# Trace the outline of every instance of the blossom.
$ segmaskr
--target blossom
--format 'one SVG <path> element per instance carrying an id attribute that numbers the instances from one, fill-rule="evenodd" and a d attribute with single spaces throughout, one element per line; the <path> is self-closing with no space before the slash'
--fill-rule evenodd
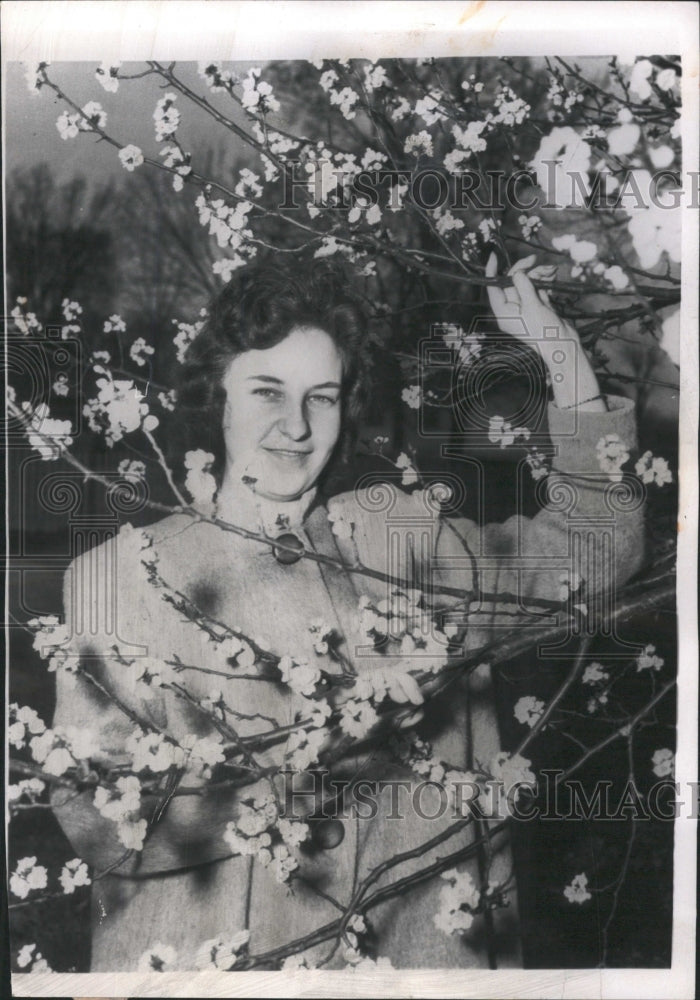
<path id="1" fill-rule="evenodd" d="M 120 462 L 117 470 L 119 475 L 132 481 L 137 482 L 145 479 L 146 473 L 146 466 L 142 461 L 125 459 Z"/>
<path id="2" fill-rule="evenodd" d="M 566 886 L 563 891 L 563 894 L 570 903 L 582 904 L 592 898 L 591 893 L 587 891 L 588 880 L 585 873 L 580 873 L 574 877 L 570 885 Z"/>
<path id="3" fill-rule="evenodd" d="M 674 754 L 669 748 L 663 748 L 655 751 L 651 759 L 654 765 L 653 772 L 658 778 L 672 776 L 674 771 Z"/>
<path id="4" fill-rule="evenodd" d="M 572 207 L 585 208 L 584 198 L 590 195 L 590 186 L 586 178 L 590 167 L 591 147 L 572 127 L 554 127 L 548 136 L 543 137 L 530 165 L 535 172 L 538 185 L 547 195 L 547 201 L 561 208 Z M 574 177 L 578 183 L 572 182 Z"/>
<path id="5" fill-rule="evenodd" d="M 437 91 L 432 93 L 421 99 L 416 103 L 415 110 L 415 114 L 423 118 L 428 127 L 436 122 L 444 120 L 445 116 L 440 109 Z"/>
<path id="6" fill-rule="evenodd" d="M 92 101 L 86 104 L 81 110 L 82 114 L 82 118 L 78 123 L 80 129 L 85 131 L 96 130 L 102 130 L 106 127 L 107 117 L 101 105 L 98 102 Z"/>
<path id="7" fill-rule="evenodd" d="M 120 841 L 127 849 L 139 851 L 142 850 L 148 825 L 146 819 L 133 820 L 129 817 L 117 823 L 117 831 Z"/>
<path id="8" fill-rule="evenodd" d="M 62 451 L 71 446 L 73 442 L 71 421 L 54 419 L 49 416 L 49 406 L 41 401 L 32 412 L 28 403 L 23 403 L 22 408 L 29 417 L 28 425 L 26 429 L 29 445 L 40 453 L 42 460 L 46 461 L 58 459 Z"/>
<path id="9" fill-rule="evenodd" d="M 434 917 L 434 923 L 437 928 L 447 934 L 462 933 L 470 928 L 474 920 L 473 912 L 479 905 L 480 894 L 469 872 L 459 872 L 455 868 L 441 873 L 441 877 L 449 883 L 441 888 L 439 896 L 439 908 Z"/>
<path id="10" fill-rule="evenodd" d="M 619 265 L 613 265 L 613 266 L 606 268 L 603 273 L 604 278 L 610 282 L 616 290 L 621 290 L 627 287 L 629 283 L 629 280 L 626 274 Z"/>
<path id="11" fill-rule="evenodd" d="M 33 972 L 43 972 L 52 971 L 40 952 L 38 951 L 35 943 L 25 944 L 19 951 L 16 959 L 18 968 Z"/>
<path id="12" fill-rule="evenodd" d="M 41 62 L 37 64 L 27 64 L 25 71 L 25 78 L 29 92 L 34 96 L 38 94 L 45 80 L 45 70 L 48 68 L 49 64 L 45 62 Z"/>
<path id="13" fill-rule="evenodd" d="M 8 786 L 8 802 L 20 801 L 25 795 L 30 801 L 34 801 L 42 795 L 45 790 L 46 786 L 44 782 L 37 778 L 22 779 L 18 784 L 12 784 Z"/>
<path id="14" fill-rule="evenodd" d="M 133 775 L 117 778 L 114 789 L 108 789 L 103 786 L 98 786 L 95 790 L 93 802 L 94 806 L 105 818 L 118 822 L 124 821 L 137 814 L 140 810 L 141 792 L 140 783 L 137 777 Z"/>
<path id="15" fill-rule="evenodd" d="M 230 937 L 220 935 L 203 943 L 196 952 L 194 963 L 197 970 L 210 970 L 227 971 L 234 967 L 238 953 L 249 941 L 250 934 L 249 930 L 243 930 Z"/>
<path id="16" fill-rule="evenodd" d="M 568 252 L 572 259 L 578 263 L 584 263 L 593 259 L 597 252 L 597 246 L 593 243 L 589 241 L 580 241 L 570 234 L 566 234 L 552 239 L 552 244 L 555 249 Z"/>
<path id="17" fill-rule="evenodd" d="M 305 660 L 297 660 L 286 654 L 281 658 L 278 666 L 281 674 L 281 679 L 295 692 L 308 697 L 314 693 L 316 685 L 321 678 L 321 671 L 317 666 L 311 665 Z"/>
<path id="18" fill-rule="evenodd" d="M 630 121 L 623 121 L 623 123 L 610 131 L 607 137 L 609 153 L 615 156 L 623 156 L 631 154 L 634 150 L 641 135 L 641 129 L 637 124 Z"/>
<path id="19" fill-rule="evenodd" d="M 418 385 L 412 385 L 402 389 L 402 399 L 410 409 L 419 409 L 422 401 L 421 387 Z"/>
<path id="20" fill-rule="evenodd" d="M 604 682 L 609 679 L 609 674 L 600 663 L 594 662 L 586 667 L 581 679 L 583 684 L 594 684 Z"/>
<path id="21" fill-rule="evenodd" d="M 144 972 L 163 972 L 172 970 L 175 966 L 177 955 L 175 949 L 171 946 L 158 942 L 144 952 L 139 959 L 137 966 L 137 971 Z"/>
<path id="22" fill-rule="evenodd" d="M 458 149 L 469 155 L 486 150 L 487 146 L 486 138 L 481 137 L 483 132 L 487 127 L 486 121 L 474 120 L 468 123 L 466 130 L 457 125 L 452 126 L 452 133 L 456 141 Z"/>
<path id="23" fill-rule="evenodd" d="M 132 172 L 137 167 L 144 163 L 144 157 L 140 148 L 132 143 L 120 149 L 118 155 L 122 164 L 127 171 Z"/>
<path id="24" fill-rule="evenodd" d="M 155 126 L 155 137 L 157 142 L 161 142 L 168 136 L 173 134 L 178 128 L 180 121 L 180 112 L 174 105 L 177 95 L 173 93 L 166 93 L 157 103 L 153 115 Z"/>
<path id="25" fill-rule="evenodd" d="M 660 487 L 671 482 L 673 478 L 667 463 L 664 459 L 660 457 L 654 458 L 651 451 L 646 451 L 640 458 L 635 465 L 635 472 L 645 484 L 653 483 Z"/>
<path id="26" fill-rule="evenodd" d="M 331 500 L 328 505 L 328 519 L 331 524 L 331 528 L 334 535 L 340 539 L 348 539 L 352 538 L 354 523 L 350 518 L 346 518 L 346 511 L 338 504 L 334 504 Z"/>
<path id="27" fill-rule="evenodd" d="M 406 486 L 419 482 L 419 476 L 408 456 L 401 452 L 395 462 L 396 467 L 402 470 L 402 485 Z"/>
<path id="28" fill-rule="evenodd" d="M 542 715 L 545 707 L 544 702 L 532 696 L 525 696 L 520 698 L 514 707 L 514 715 L 517 720 L 523 724 L 527 724 L 531 729 Z"/>
<path id="29" fill-rule="evenodd" d="M 115 380 L 110 377 L 97 379 L 98 394 L 96 398 L 88 400 L 83 409 L 83 414 L 87 417 L 90 428 L 96 432 L 103 430 L 109 448 L 122 439 L 124 435 L 141 428 L 146 432 L 153 430 L 158 424 L 157 418 L 149 413 L 149 409 L 141 393 L 131 380 Z"/>
<path id="30" fill-rule="evenodd" d="M 663 667 L 665 661 L 661 658 L 655 655 L 656 649 L 655 645 L 648 644 L 637 658 L 637 672 L 647 669 L 657 671 Z"/>
<path id="31" fill-rule="evenodd" d="M 31 891 L 47 887 L 47 868 L 36 864 L 37 857 L 26 857 L 18 860 L 16 869 L 10 876 L 9 882 L 11 892 L 16 896 L 23 899 L 27 897 Z"/>
<path id="32" fill-rule="evenodd" d="M 343 704 L 341 710 L 340 725 L 342 730 L 353 738 L 361 739 L 366 735 L 378 720 L 378 716 L 374 708 L 368 701 L 355 698 L 351 698 Z"/>
<path id="33" fill-rule="evenodd" d="M 113 62 L 103 61 L 97 68 L 95 72 L 95 76 L 105 91 L 109 92 L 116 93 L 119 87 L 119 81 L 118 72 L 121 62 Z"/>
<path id="34" fill-rule="evenodd" d="M 177 361 L 181 363 L 184 361 L 187 350 L 189 346 L 199 333 L 203 326 L 203 321 L 198 321 L 191 324 L 174 320 L 172 321 L 177 327 L 177 333 L 173 340 L 177 353 Z"/>
<path id="35" fill-rule="evenodd" d="M 268 851 L 259 852 L 258 860 L 264 867 L 269 868 L 272 873 L 278 882 L 282 883 L 287 882 L 291 873 L 298 868 L 298 863 L 296 859 L 289 851 L 285 844 L 273 846 L 272 852 Z"/>
<path id="36" fill-rule="evenodd" d="M 156 352 L 153 347 L 147 344 L 144 338 L 138 337 L 131 346 L 129 353 L 131 358 L 139 367 L 143 367 L 146 363 L 147 357 L 152 355 Z"/>
<path id="37" fill-rule="evenodd" d="M 648 81 L 653 69 L 652 63 L 646 59 L 642 59 L 635 63 L 630 76 L 629 83 L 630 91 L 634 93 L 643 101 L 650 97 L 652 93 L 651 87 Z"/>
<path id="38" fill-rule="evenodd" d="M 663 320 L 662 327 L 661 346 L 675 365 L 680 366 L 680 309 L 677 309 Z"/>
<path id="39" fill-rule="evenodd" d="M 404 152 L 418 156 L 424 154 L 431 157 L 433 153 L 433 145 L 432 136 L 425 129 L 418 133 L 408 136 L 404 143 Z"/>
<path id="40" fill-rule="evenodd" d="M 64 865 L 60 874 L 59 878 L 65 894 L 72 894 L 77 887 L 90 885 L 91 881 L 86 863 L 79 858 L 75 858 Z"/>
<path id="41" fill-rule="evenodd" d="M 489 418 L 489 422 L 488 439 L 493 443 L 498 443 L 502 449 L 514 443 L 515 439 L 519 437 L 526 439 L 530 438 L 530 430 L 525 427 L 514 427 L 501 416 L 494 416 Z"/>
<path id="42" fill-rule="evenodd" d="M 666 68 L 657 73 L 655 81 L 656 85 L 662 90 L 667 91 L 671 89 L 675 86 L 678 79 L 676 71 L 671 68 Z"/>
<path id="43" fill-rule="evenodd" d="M 186 452 L 184 463 L 188 471 L 184 484 L 195 504 L 205 507 L 211 506 L 216 489 L 216 481 L 213 475 L 209 471 L 214 461 L 214 455 L 201 449 Z"/>
<path id="44" fill-rule="evenodd" d="M 329 90 L 330 102 L 333 106 L 338 106 L 341 113 L 347 120 L 352 120 L 355 116 L 354 106 L 359 99 L 359 95 L 350 87 L 346 86 L 339 91 Z"/>
<path id="45" fill-rule="evenodd" d="M 310 832 L 308 824 L 304 822 L 294 821 L 285 818 L 281 818 L 278 823 L 278 830 L 283 840 L 288 847 L 292 848 L 297 846 L 307 840 Z"/>
<path id="46" fill-rule="evenodd" d="M 166 771 L 172 766 L 183 764 L 183 754 L 181 748 L 168 741 L 163 734 L 155 732 L 145 733 L 138 728 L 126 741 L 126 751 L 132 755 L 132 766 L 135 771 L 149 770 L 154 773 Z"/>
<path id="47" fill-rule="evenodd" d="M 126 325 L 124 320 L 118 314 L 114 314 L 103 324 L 103 331 L 106 333 L 113 332 L 117 333 L 126 331 Z"/>
<path id="48" fill-rule="evenodd" d="M 71 113 L 64 111 L 58 118 L 56 122 L 56 126 L 62 139 L 66 140 L 70 138 L 74 138 L 78 135 L 80 116 L 78 113 Z"/>
<path id="49" fill-rule="evenodd" d="M 580 589 L 582 583 L 582 579 L 578 573 L 566 571 L 559 575 L 560 588 L 559 593 L 559 600 L 566 601 L 575 593 Z"/>
<path id="50" fill-rule="evenodd" d="M 617 434 L 610 434 L 600 438 L 596 446 L 596 454 L 600 468 L 613 481 L 620 481 L 622 477 L 621 467 L 627 462 L 630 456 L 626 445 Z"/>
<path id="51" fill-rule="evenodd" d="M 322 729 L 317 728 L 310 731 L 301 729 L 293 731 L 288 738 L 285 754 L 287 761 L 291 768 L 301 771 L 305 771 L 318 760 L 320 749 L 325 740 L 326 736 Z"/>
<path id="52" fill-rule="evenodd" d="M 177 399 L 177 395 L 175 389 L 171 389 L 166 391 L 162 391 L 158 393 L 158 399 L 161 405 L 164 409 L 172 412 L 175 410 L 175 406 Z"/>
<path id="53" fill-rule="evenodd" d="M 325 725 L 332 713 L 332 708 L 326 699 L 306 699 L 301 712 L 301 718 L 307 718 L 313 727 L 319 728 Z"/>
<path id="54" fill-rule="evenodd" d="M 52 391 L 57 395 L 63 397 L 67 396 L 69 392 L 69 383 L 66 375 L 62 373 L 59 373 L 52 387 Z"/>
<path id="55" fill-rule="evenodd" d="M 280 107 L 279 102 L 274 96 L 272 87 L 269 83 L 258 80 L 262 70 L 257 67 L 250 69 L 246 78 L 242 81 L 243 91 L 241 102 L 242 107 L 247 111 L 274 112 L 279 111 Z"/>
<path id="56" fill-rule="evenodd" d="M 211 61 L 209 62 L 198 62 L 198 73 L 204 80 L 206 84 L 213 93 L 229 91 L 231 85 L 239 82 L 235 74 L 229 70 L 224 70 L 219 62 Z"/>

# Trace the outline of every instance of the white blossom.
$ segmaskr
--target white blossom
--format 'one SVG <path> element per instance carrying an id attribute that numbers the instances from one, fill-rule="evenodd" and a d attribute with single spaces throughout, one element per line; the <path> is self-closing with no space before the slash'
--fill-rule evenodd
<path id="1" fill-rule="evenodd" d="M 574 207 L 585 208 L 584 198 L 590 195 L 590 186 L 587 180 L 587 175 L 590 167 L 591 147 L 572 127 L 566 126 L 553 128 L 548 136 L 543 137 L 530 165 L 535 172 L 538 185 L 547 195 L 547 200 L 561 208 Z M 581 184 L 582 190 L 573 181 L 574 176 Z"/>
<path id="2" fill-rule="evenodd" d="M 27 897 L 31 891 L 46 888 L 47 884 L 47 869 L 37 864 L 37 857 L 26 857 L 18 860 L 16 869 L 10 876 L 9 883 L 11 892 L 16 896 L 23 899 Z"/>
<path id="3" fill-rule="evenodd" d="M 544 702 L 532 696 L 522 696 L 514 706 L 514 716 L 520 723 L 525 724 L 532 728 L 542 715 L 545 707 Z"/>
<path id="4" fill-rule="evenodd" d="M 147 344 L 144 338 L 138 337 L 130 347 L 129 354 L 133 362 L 142 368 L 147 362 L 147 357 L 151 356 L 155 353 L 155 349 L 151 346 Z"/>
<path id="5" fill-rule="evenodd" d="M 318 760 L 320 750 L 327 736 L 322 729 L 318 728 L 308 731 L 302 729 L 293 731 L 289 736 L 285 752 L 286 763 L 293 769 L 300 771 L 305 771 Z"/>
<path id="6" fill-rule="evenodd" d="M 321 670 L 315 665 L 311 665 L 305 660 L 298 660 L 286 655 L 281 658 L 278 666 L 281 674 L 281 679 L 296 693 L 309 697 L 314 693 L 316 685 L 321 678 Z"/>
<path id="7" fill-rule="evenodd" d="M 637 656 L 637 672 L 644 670 L 648 670 L 659 671 L 663 666 L 665 661 L 656 655 L 656 646 L 648 644 L 641 653 Z"/>
<path id="8" fill-rule="evenodd" d="M 432 136 L 425 129 L 418 133 L 409 135 L 404 142 L 404 152 L 408 154 L 412 154 L 418 157 L 422 154 L 429 156 L 433 156 L 433 143 Z"/>
<path id="9" fill-rule="evenodd" d="M 77 137 L 79 131 L 80 114 L 76 113 L 71 113 L 64 111 L 57 119 L 56 124 L 60 137 L 64 140 Z"/>
<path id="10" fill-rule="evenodd" d="M 41 401 L 32 412 L 29 403 L 23 403 L 22 408 L 28 417 L 28 425 L 26 429 L 29 445 L 40 453 L 41 459 L 46 461 L 58 459 L 62 451 L 71 446 L 73 442 L 71 421 L 54 419 L 49 416 L 49 406 Z"/>
<path id="11" fill-rule="evenodd" d="M 90 885 L 91 881 L 86 863 L 79 858 L 75 858 L 64 865 L 60 874 L 59 879 L 63 888 L 64 894 L 72 894 L 77 887 Z"/>
<path id="12" fill-rule="evenodd" d="M 642 59 L 635 63 L 629 78 L 629 89 L 643 101 L 652 96 L 652 90 L 649 81 L 653 68 L 652 63 L 646 59 Z"/>
<path id="13" fill-rule="evenodd" d="M 613 481 L 620 481 L 622 477 L 621 467 L 627 462 L 630 456 L 627 447 L 617 434 L 610 434 L 601 438 L 596 445 L 596 454 L 600 468 Z"/>
<path id="14" fill-rule="evenodd" d="M 158 419 L 149 413 L 149 408 L 138 388 L 129 380 L 115 380 L 110 377 L 97 379 L 98 394 L 96 398 L 88 400 L 83 409 L 83 414 L 87 417 L 90 428 L 96 432 L 103 431 L 109 448 L 122 439 L 124 435 L 141 428 L 148 433 L 158 426 Z"/>
<path id="15" fill-rule="evenodd" d="M 640 458 L 635 465 L 635 472 L 641 479 L 643 483 L 648 484 L 653 483 L 660 487 L 673 481 L 671 472 L 665 459 L 653 456 L 651 451 L 646 451 Z"/>
<path id="16" fill-rule="evenodd" d="M 480 895 L 469 872 L 460 872 L 455 868 L 441 873 L 441 877 L 448 883 L 440 888 L 439 901 L 439 908 L 434 917 L 434 924 L 440 930 L 449 935 L 463 933 L 471 928 L 474 919 L 473 912 L 479 905 Z"/>
<path id="17" fill-rule="evenodd" d="M 342 730 L 353 738 L 360 739 L 364 737 L 378 720 L 378 716 L 372 705 L 367 701 L 355 698 L 351 698 L 342 705 L 341 710 L 340 725 Z"/>
<path id="18" fill-rule="evenodd" d="M 526 441 L 530 436 L 530 430 L 525 427 L 514 427 L 500 415 L 489 417 L 489 422 L 488 439 L 493 443 L 498 443 L 501 448 L 511 445 L 515 442 L 516 438 L 522 438 Z"/>
<path id="19" fill-rule="evenodd" d="M 396 460 L 395 464 L 397 468 L 402 470 L 402 485 L 406 486 L 414 484 L 419 481 L 419 475 L 408 456 L 402 452 Z"/>
<path id="20" fill-rule="evenodd" d="M 418 410 L 420 408 L 422 401 L 421 387 L 418 385 L 412 385 L 402 389 L 402 399 L 409 408 Z"/>
<path id="21" fill-rule="evenodd" d="M 564 888 L 563 893 L 566 899 L 571 903 L 582 904 L 593 897 L 587 888 L 588 884 L 588 879 L 584 872 L 575 876 L 570 884 Z"/>
<path id="22" fill-rule="evenodd" d="M 670 67 L 662 70 L 658 71 L 655 81 L 656 85 L 662 90 L 667 91 L 671 89 L 676 85 L 678 78 L 676 71 Z"/>
<path id="23" fill-rule="evenodd" d="M 629 280 L 627 275 L 619 265 L 614 265 L 604 270 L 603 275 L 606 280 L 610 281 L 614 288 L 618 290 L 621 290 L 629 286 Z"/>
<path id="24" fill-rule="evenodd" d="M 673 752 L 667 748 L 663 748 L 655 751 L 651 759 L 654 766 L 653 773 L 660 778 L 673 776 L 674 770 L 674 764 L 675 758 Z"/>
<path id="25" fill-rule="evenodd" d="M 250 69 L 247 76 L 242 82 L 243 91 L 241 99 L 242 107 L 249 111 L 258 111 L 262 113 L 279 111 L 280 107 L 279 102 L 274 96 L 271 84 L 259 80 L 261 69 L 257 67 Z"/>
<path id="26" fill-rule="evenodd" d="M 98 102 L 90 101 L 81 109 L 82 117 L 78 123 L 80 129 L 84 131 L 89 131 L 98 129 L 102 130 L 106 127 L 107 117 L 102 107 Z"/>
<path id="27" fill-rule="evenodd" d="M 183 750 L 166 739 L 164 735 L 156 732 L 146 733 L 138 729 L 128 737 L 125 746 L 126 752 L 132 755 L 132 765 L 134 770 L 138 772 L 149 770 L 154 773 L 166 771 L 172 766 L 177 766 L 183 763 Z"/>
<path id="28" fill-rule="evenodd" d="M 203 943 L 196 952 L 194 963 L 196 970 L 210 970 L 227 971 L 233 968 L 236 962 L 238 953 L 249 942 L 250 934 L 249 930 L 243 930 L 230 937 L 220 935 Z"/>
<path id="29" fill-rule="evenodd" d="M 19 968 L 24 969 L 28 972 L 47 972 L 52 971 L 40 952 L 38 951 L 35 943 L 25 944 L 19 951 L 16 960 Z"/>
<path id="30" fill-rule="evenodd" d="M 121 62 L 114 62 L 104 61 L 96 68 L 95 75 L 98 81 L 105 91 L 109 92 L 116 93 L 119 87 L 119 81 L 118 72 Z"/>
<path id="31" fill-rule="evenodd" d="M 119 150 L 119 158 L 122 164 L 127 171 L 132 172 L 139 166 L 144 163 L 144 157 L 140 147 L 130 144 Z"/>
<path id="32" fill-rule="evenodd" d="M 600 663 L 595 662 L 588 665 L 585 669 L 581 679 L 583 684 L 595 684 L 604 682 L 609 679 L 609 674 Z"/>
<path id="33" fill-rule="evenodd" d="M 135 460 L 125 459 L 120 462 L 117 470 L 119 475 L 127 479 L 137 482 L 145 479 L 146 473 L 146 466 L 141 460 Z"/>
<path id="34" fill-rule="evenodd" d="M 173 93 L 166 93 L 157 103 L 153 115 L 155 126 L 155 137 L 157 142 L 161 142 L 176 131 L 180 122 L 180 112 L 175 106 L 177 95 Z"/>

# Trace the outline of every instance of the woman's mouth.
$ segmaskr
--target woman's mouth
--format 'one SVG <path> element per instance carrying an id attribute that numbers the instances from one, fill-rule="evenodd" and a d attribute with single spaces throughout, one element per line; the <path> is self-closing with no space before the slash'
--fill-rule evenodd
<path id="1" fill-rule="evenodd" d="M 309 450 L 305 450 L 281 448 L 265 448 L 264 450 L 270 454 L 284 461 L 295 462 L 301 462 L 312 452 Z"/>

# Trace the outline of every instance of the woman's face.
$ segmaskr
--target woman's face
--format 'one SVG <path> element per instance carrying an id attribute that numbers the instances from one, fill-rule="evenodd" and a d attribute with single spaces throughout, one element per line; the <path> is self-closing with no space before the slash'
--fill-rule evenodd
<path id="1" fill-rule="evenodd" d="M 340 434 L 341 406 L 342 358 L 331 337 L 319 327 L 297 327 L 281 342 L 268 349 L 246 351 L 233 359 L 223 380 L 227 398 L 223 424 L 228 470 L 235 465 L 236 473 L 256 480 L 254 489 L 259 495 L 276 500 L 293 500 L 313 486 L 327 463 Z"/>

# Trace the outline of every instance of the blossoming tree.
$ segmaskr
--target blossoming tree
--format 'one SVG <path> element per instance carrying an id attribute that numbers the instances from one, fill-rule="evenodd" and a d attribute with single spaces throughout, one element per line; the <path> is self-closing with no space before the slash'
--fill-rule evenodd
<path id="1" fill-rule="evenodd" d="M 363 285 L 375 346 L 397 361 L 405 380 L 395 399 L 404 411 L 365 447 L 409 488 L 431 492 L 405 428 L 415 419 L 456 429 L 454 370 L 470 386 L 488 367 L 494 344 L 505 357 L 481 302 L 485 286 L 505 284 L 487 262 L 493 254 L 506 268 L 525 251 L 541 258 L 534 276 L 564 318 L 576 324 L 603 387 L 634 396 L 641 412 L 667 420 L 671 452 L 679 360 L 679 61 L 672 57 L 640 57 L 632 61 L 508 60 L 329 60 L 246 68 L 210 63 L 194 68 L 158 62 L 90 67 L 96 96 L 81 107 L 63 86 L 61 68 L 42 63 L 27 70 L 29 88 L 58 100 L 56 142 L 108 144 L 127 175 L 158 170 L 212 240 L 212 273 L 222 284 L 266 249 L 351 261 Z M 285 766 L 299 770 L 330 765 L 360 741 L 392 739 L 396 755 L 420 777 L 454 788 L 468 780 L 478 789 L 475 808 L 456 820 L 457 826 L 499 813 L 489 787 L 534 783 L 542 769 L 566 760 L 557 783 L 625 751 L 624 772 L 643 801 L 656 780 L 673 776 L 673 646 L 667 635 L 645 634 L 643 651 L 608 661 L 604 641 L 581 632 L 568 668 L 530 683 L 537 645 L 571 637 L 573 623 L 596 619 L 580 577 L 562 572 L 559 600 L 541 605 L 558 623 L 535 631 L 519 629 L 461 659 L 423 636 L 416 622 L 435 610 L 422 593 L 397 586 L 389 603 L 362 598 L 357 613 L 370 643 L 394 642 L 407 667 L 361 679 L 337 656 L 350 695 L 338 701 L 320 664 L 294 654 L 277 655 L 240 630 L 203 612 L 163 576 L 146 530 L 124 527 L 121 534 L 137 553 L 145 580 L 210 642 L 211 660 L 200 664 L 114 652 L 138 691 L 161 689 L 190 702 L 188 672 L 242 673 L 263 665 L 305 705 L 286 737 Z M 202 448 L 168 456 L 161 434 L 178 406 L 172 382 L 205 317 L 203 300 L 175 322 L 172 344 L 132 336 L 122 314 L 106 316 L 101 330 L 83 330 L 80 303 L 65 299 L 60 318 L 37 316 L 26 299 L 13 304 L 12 344 L 40 336 L 46 323 L 56 323 L 61 335 L 42 344 L 50 367 L 65 343 L 82 340 L 84 351 L 35 399 L 21 375 L 9 391 L 9 416 L 42 461 L 70 468 L 143 515 L 179 511 L 233 533 L 246 530 L 216 517 L 213 456 Z M 242 743 L 236 718 L 215 685 L 198 706 L 213 722 L 217 738 L 172 737 L 104 691 L 133 723 L 125 768 L 103 768 L 91 730 L 51 728 L 30 705 L 10 705 L 11 813 L 46 809 L 50 787 L 90 792 L 92 804 L 116 829 L 126 858 L 143 849 L 187 768 L 205 782 L 222 771 L 243 790 L 241 811 L 224 836 L 232 852 L 252 857 L 292 886 L 309 824 L 282 817 L 274 791 L 245 800 L 245 786 L 267 776 L 254 754 L 279 736 L 267 728 Z M 455 674 L 498 670 L 511 682 L 507 747 L 473 773 L 455 771 L 411 731 L 423 703 L 448 688 Z M 671 519 L 675 474 L 653 444 L 636 453 L 615 434 L 601 437 L 595 452 L 601 473 L 655 510 L 654 569 L 620 594 L 611 614 L 616 627 L 673 606 Z M 614 932 L 623 888 L 632 880 L 640 827 L 633 815 L 608 856 L 591 870 L 572 848 L 558 903 L 583 911 L 596 895 L 606 915 L 596 963 L 615 962 Z M 447 935 L 463 935 L 507 901 L 510 885 L 485 877 L 480 885 L 455 866 L 470 853 L 446 848 L 443 861 L 396 883 L 391 891 L 407 895 L 430 874 L 445 878 L 435 925 Z M 517 455 L 539 500 L 549 477 L 549 454 L 533 418 L 512 409 L 476 414 L 467 398 L 467 421 L 477 421 L 483 449 Z M 34 855 L 18 858 L 9 878 L 13 904 L 21 912 L 107 876 L 73 857 L 54 873 Z M 357 969 L 381 960 L 370 947 L 372 909 L 386 896 L 375 871 L 359 888 L 350 905 L 324 933 Z M 192 961 L 197 968 L 292 967 L 310 941 L 293 937 L 272 955 L 250 953 L 245 928 L 235 938 L 202 941 Z M 21 620 L 49 672 L 74 671 L 97 684 L 69 648 L 66 628 L 57 615 Z M 153 135 L 147 148 L 112 130 L 111 107 L 156 82 L 161 89 L 152 109 Z M 185 141 L 186 122 L 203 118 L 243 156 L 234 175 L 210 173 L 212 162 Z M 87 427 L 115 460 L 109 472 L 88 462 L 67 409 L 76 399 Z M 25 971 L 47 969 L 40 938 L 16 948 L 16 966 Z M 451 363 L 435 370 L 424 363 L 420 345 L 431 325 Z M 325 622 L 308 623 L 317 654 L 334 656 L 334 630 Z M 176 959 L 165 941 L 142 956 L 140 968 L 165 971 Z M 509 344 L 518 376 L 528 373 L 527 350 Z M 331 509 L 334 533 L 342 539 L 354 526 Z M 381 865 L 383 874 L 404 860 L 398 851 Z M 142 813 L 146 795 L 160 802 L 149 818 Z M 517 801 L 501 802 L 508 823 Z M 438 619 L 446 645 L 456 635 Z M 420 669 L 409 657 L 419 647 Z"/>

